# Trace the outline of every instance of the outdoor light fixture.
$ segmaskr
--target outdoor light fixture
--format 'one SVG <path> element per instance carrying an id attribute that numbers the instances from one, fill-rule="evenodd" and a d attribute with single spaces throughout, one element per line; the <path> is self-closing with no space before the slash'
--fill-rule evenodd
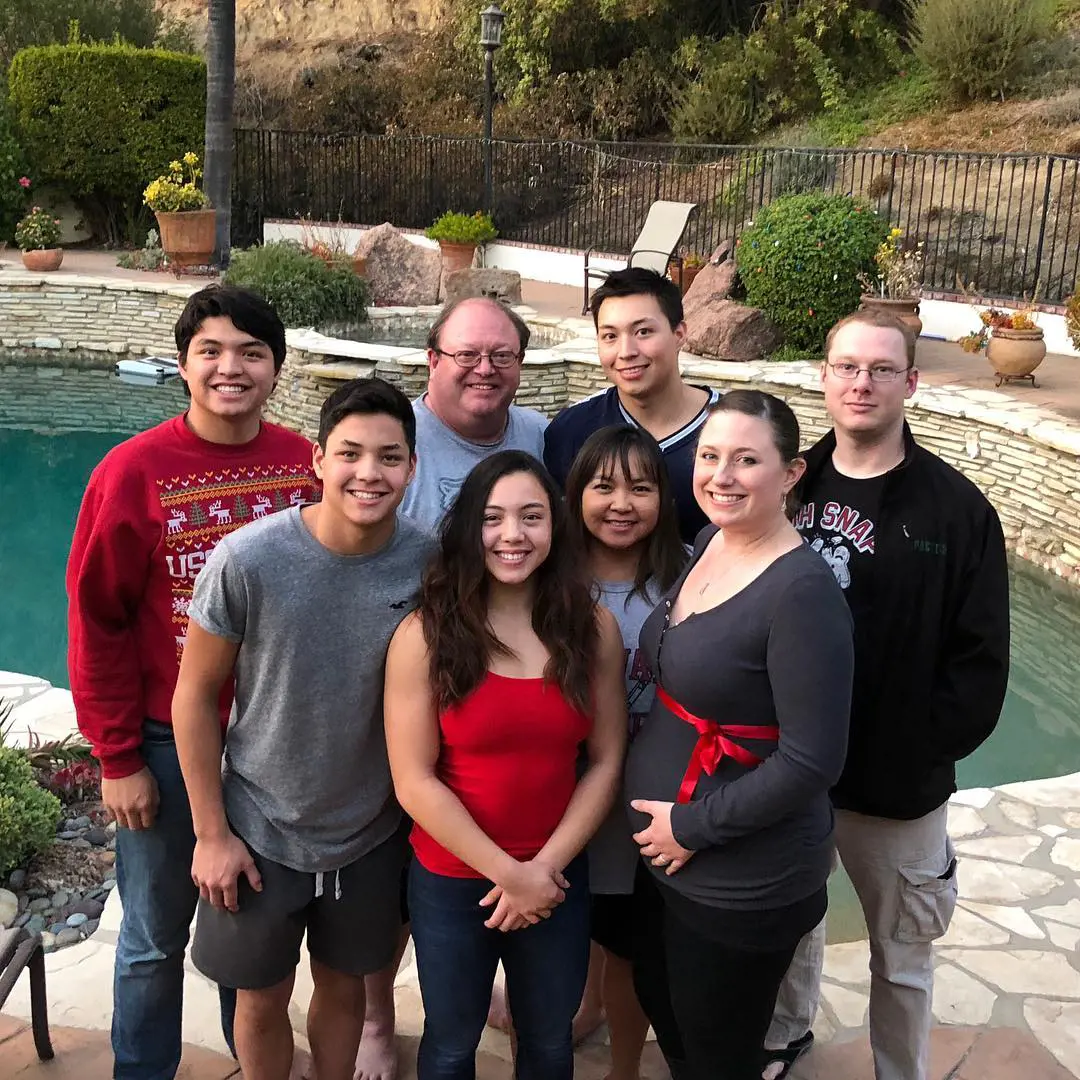
<path id="1" fill-rule="evenodd" d="M 502 43 L 502 34 L 505 15 L 496 3 L 492 3 L 481 12 L 481 30 L 480 43 L 485 49 L 494 50 L 500 47 Z"/>
<path id="2" fill-rule="evenodd" d="M 493 207 L 493 181 L 492 138 L 494 90 L 493 75 L 493 54 L 501 46 L 505 14 L 496 3 L 492 3 L 481 12 L 481 28 L 480 43 L 485 51 L 485 100 L 484 123 L 484 174 L 485 210 L 491 214 Z"/>

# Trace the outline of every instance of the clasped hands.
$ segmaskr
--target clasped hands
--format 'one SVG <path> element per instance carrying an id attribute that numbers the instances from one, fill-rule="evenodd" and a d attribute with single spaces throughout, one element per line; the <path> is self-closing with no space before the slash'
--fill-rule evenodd
<path id="1" fill-rule="evenodd" d="M 553 909 L 565 899 L 565 891 L 571 885 L 562 872 L 539 860 L 535 859 L 518 863 L 504 885 L 496 885 L 479 901 L 480 907 L 495 907 L 484 925 L 489 928 L 507 932 L 534 925 L 549 917 Z"/>

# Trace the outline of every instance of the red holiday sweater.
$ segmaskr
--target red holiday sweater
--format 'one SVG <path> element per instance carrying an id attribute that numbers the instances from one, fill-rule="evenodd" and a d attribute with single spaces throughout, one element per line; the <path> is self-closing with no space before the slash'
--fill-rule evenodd
<path id="1" fill-rule="evenodd" d="M 187 611 L 196 577 L 216 542 L 245 522 L 318 497 L 318 484 L 313 473 L 311 444 L 299 434 L 266 422 L 254 440 L 235 446 L 207 442 L 190 431 L 180 415 L 130 439 L 111 450 L 92 473 L 77 519 L 67 570 L 69 651 L 68 669 L 79 729 L 90 742 L 107 779 L 123 778 L 142 769 L 141 731 L 144 718 L 170 724 L 172 699 L 187 628 Z M 222 723 L 227 721 L 232 692 L 222 697 Z"/>

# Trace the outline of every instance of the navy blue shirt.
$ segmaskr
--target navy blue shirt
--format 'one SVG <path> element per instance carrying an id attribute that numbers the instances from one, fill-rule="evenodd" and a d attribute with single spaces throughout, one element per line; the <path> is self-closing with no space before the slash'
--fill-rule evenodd
<path id="1" fill-rule="evenodd" d="M 621 405 L 616 387 L 611 387 L 561 411 L 545 430 L 544 463 L 560 486 L 564 487 L 571 466 L 580 448 L 594 432 L 607 426 L 628 424 L 641 427 Z M 680 535 L 685 543 L 691 544 L 708 521 L 693 495 L 692 480 L 697 438 L 707 416 L 708 407 L 720 399 L 720 391 L 707 387 L 698 387 L 709 394 L 709 400 L 687 424 L 659 442 L 668 470 L 678 514 Z"/>

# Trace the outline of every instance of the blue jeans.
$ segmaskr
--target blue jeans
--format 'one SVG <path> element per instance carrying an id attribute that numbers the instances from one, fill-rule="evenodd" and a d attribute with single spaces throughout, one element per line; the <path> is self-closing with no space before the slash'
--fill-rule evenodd
<path id="1" fill-rule="evenodd" d="M 589 953 L 589 900 L 587 866 L 582 855 L 564 871 L 572 886 L 549 918 L 523 929 L 505 933 L 483 926 L 492 909 L 478 907 L 478 902 L 493 886 L 485 880 L 452 878 L 429 872 L 414 857 L 409 872 L 409 906 L 425 1019 L 417 1064 L 417 1080 L 475 1080 L 475 1055 L 486 1022 L 496 970 L 500 959 L 505 968 L 508 1000 L 517 1037 L 516 1080 L 571 1080 L 574 1068 L 571 1024 L 584 992 Z"/>
<path id="2" fill-rule="evenodd" d="M 173 1080 L 179 1067 L 181 1052 L 183 969 L 185 951 L 199 894 L 190 876 L 195 841 L 191 813 L 170 727 L 147 720 L 143 730 L 142 756 L 158 785 L 160 803 L 152 828 L 145 830 L 116 829 L 116 877 L 124 911 L 116 949 L 112 1035 L 115 1080 Z M 222 991 L 221 996 L 222 1027 L 228 1046 L 233 1047 L 232 1029 L 236 991 Z"/>

